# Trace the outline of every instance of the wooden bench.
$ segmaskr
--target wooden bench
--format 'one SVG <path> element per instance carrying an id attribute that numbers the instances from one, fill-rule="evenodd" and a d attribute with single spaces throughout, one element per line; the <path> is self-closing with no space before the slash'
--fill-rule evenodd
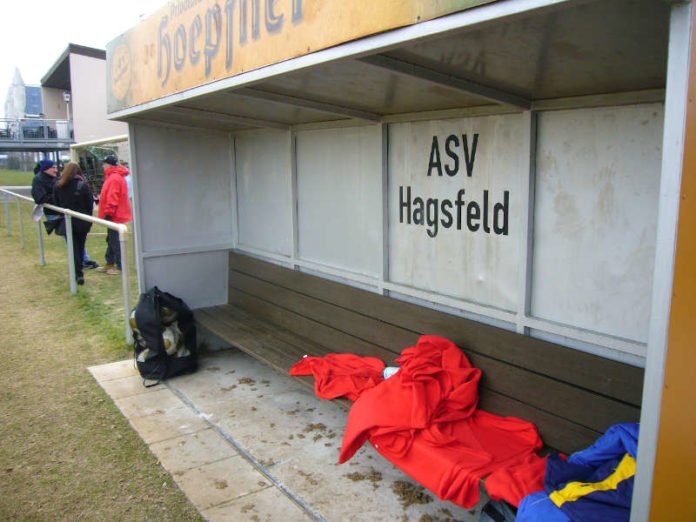
<path id="1" fill-rule="evenodd" d="M 391 366 L 404 348 L 414 345 L 421 334 L 441 335 L 454 341 L 483 372 L 480 390 L 480 407 L 495 414 L 520 417 L 535 423 L 548 447 L 566 452 L 572 452 L 590 445 L 612 424 L 639 421 L 643 376 L 643 369 L 609 360 L 533 338 L 289 269 L 236 253 L 230 253 L 229 304 L 194 310 L 195 317 L 200 326 L 232 345 L 284 373 L 305 355 L 319 356 L 340 352 L 378 357 Z M 313 378 L 300 378 L 306 385 L 313 386 Z"/>

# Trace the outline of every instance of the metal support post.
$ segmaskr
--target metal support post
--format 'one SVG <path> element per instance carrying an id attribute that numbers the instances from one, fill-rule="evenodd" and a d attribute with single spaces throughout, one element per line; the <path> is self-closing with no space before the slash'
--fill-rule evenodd
<path id="1" fill-rule="evenodd" d="M 6 219 L 6 227 L 7 237 L 11 236 L 11 216 L 9 199 L 9 195 L 5 193 L 4 198 L 4 203 Z"/>
<path id="2" fill-rule="evenodd" d="M 23 250 L 25 247 L 25 236 L 24 231 L 22 211 L 21 204 L 21 199 L 16 200 L 17 205 L 17 209 L 19 225 L 20 235 L 20 243 Z"/>
<path id="3" fill-rule="evenodd" d="M 71 226 L 72 217 L 66 214 L 64 217 L 66 228 L 66 234 L 68 255 L 70 286 L 70 290 L 73 295 L 77 293 L 76 275 L 73 242 L 72 224 Z"/>
<path id="4" fill-rule="evenodd" d="M 43 224 L 41 220 L 37 221 L 38 231 L 39 247 L 40 265 L 45 266 L 46 264 L 44 247 L 43 230 Z"/>
<path id="5" fill-rule="evenodd" d="M 121 256 L 122 274 L 122 288 L 124 300 L 125 328 L 126 339 L 128 344 L 132 344 L 133 340 L 132 332 L 130 326 L 130 306 L 131 297 L 130 292 L 129 269 L 128 239 L 127 228 L 123 224 L 123 228 L 119 230 L 119 237 Z"/>

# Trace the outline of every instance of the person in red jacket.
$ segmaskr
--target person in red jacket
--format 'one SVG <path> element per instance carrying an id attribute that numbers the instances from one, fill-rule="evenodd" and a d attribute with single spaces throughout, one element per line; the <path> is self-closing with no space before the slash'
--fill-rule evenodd
<path id="1" fill-rule="evenodd" d="M 132 213 L 128 193 L 126 178 L 130 173 L 126 167 L 119 165 L 118 158 L 111 153 L 104 158 L 103 165 L 105 180 L 101 191 L 98 216 L 103 219 L 123 224 L 128 223 L 132 220 Z M 122 264 L 118 231 L 107 229 L 107 236 L 106 265 L 95 270 L 111 275 L 120 275 Z"/>

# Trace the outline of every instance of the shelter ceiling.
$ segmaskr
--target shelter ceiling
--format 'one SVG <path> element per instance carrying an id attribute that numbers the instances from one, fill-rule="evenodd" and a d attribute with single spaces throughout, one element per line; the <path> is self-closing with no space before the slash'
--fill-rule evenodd
<path id="1" fill-rule="evenodd" d="M 371 54 L 365 53 L 297 70 L 288 62 L 286 71 L 251 84 L 186 99 L 185 93 L 172 104 L 139 113 L 138 118 L 231 131 L 263 127 L 285 128 L 296 125 L 344 119 L 374 121 L 394 115 L 475 107 L 494 103 L 526 109 L 539 100 L 665 88 L 670 8 L 665 0 L 596 0 L 572 2 L 503 20 L 451 31 L 446 34 L 406 43 Z"/>

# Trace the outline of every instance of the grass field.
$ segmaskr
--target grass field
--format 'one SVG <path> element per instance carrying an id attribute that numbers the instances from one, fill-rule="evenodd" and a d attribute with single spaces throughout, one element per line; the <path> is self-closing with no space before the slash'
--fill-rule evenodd
<path id="1" fill-rule="evenodd" d="M 86 270 L 86 285 L 78 287 L 77 295 L 70 294 L 65 241 L 60 237 L 44 235 L 46 266 L 39 263 L 38 226 L 30 217 L 33 202 L 10 204 L 10 235 L 5 208 L 0 211 L 0 341 L 3 359 L 0 372 L 0 520 L 43 521 L 66 520 L 178 521 L 203 520 L 87 370 L 89 366 L 133 357 L 125 340 L 121 278 Z M 104 229 L 96 226 L 87 243 L 89 252 L 100 261 L 105 248 Z M 29 185 L 32 174 L 1 171 L 0 185 Z M 132 281 L 134 299 L 137 294 L 134 275 Z"/>
<path id="2" fill-rule="evenodd" d="M 31 185 L 33 177 L 33 172 L 27 172 L 12 170 L 6 170 L 0 169 L 0 186 L 22 186 L 22 185 L 26 186 Z"/>
<path id="3" fill-rule="evenodd" d="M 96 306 L 104 305 L 107 307 L 99 312 L 108 314 L 109 318 L 119 322 L 123 326 L 121 334 L 124 330 L 124 307 L 121 278 L 114 276 L 105 276 L 89 270 L 85 270 L 86 286 L 78 288 L 78 298 L 88 300 Z M 10 234 L 17 239 L 18 245 L 25 254 L 39 262 L 40 258 L 39 226 L 44 226 L 32 221 L 31 214 L 34 204 L 24 200 L 13 199 L 9 204 Z M 42 233 L 46 264 L 56 271 L 56 279 L 68 292 L 70 285 L 67 246 L 65 240 L 59 236 Z M 94 225 L 87 238 L 86 249 L 92 258 L 101 264 L 105 263 L 104 255 L 106 248 L 106 228 L 100 225 Z M 0 186 L 26 186 L 31 184 L 33 173 L 3 170 L 0 173 Z M 133 238 L 131 233 L 129 245 L 129 260 L 132 307 L 138 296 L 136 265 L 133 258 L 134 248 Z M 7 234 L 7 208 L 0 211 L 3 224 L 3 232 Z"/>

